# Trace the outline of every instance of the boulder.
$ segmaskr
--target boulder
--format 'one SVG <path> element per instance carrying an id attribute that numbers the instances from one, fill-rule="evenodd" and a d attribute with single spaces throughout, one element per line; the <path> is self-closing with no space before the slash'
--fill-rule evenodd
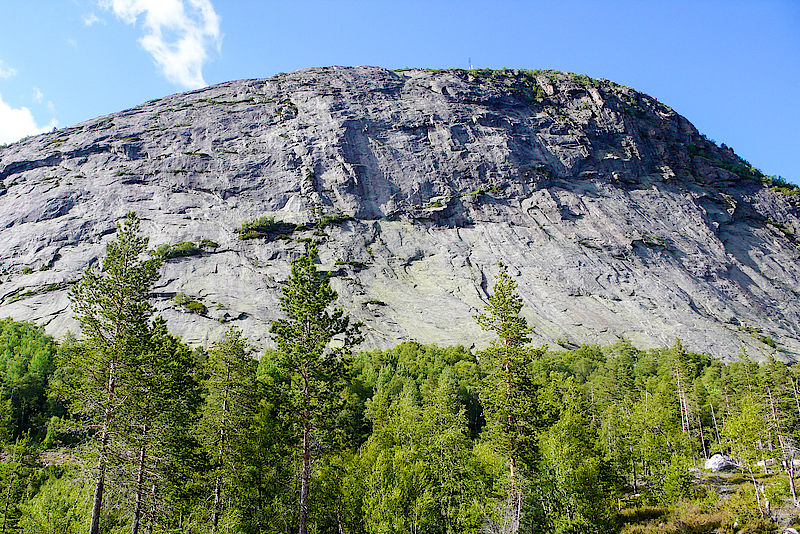
<path id="1" fill-rule="evenodd" d="M 715 473 L 732 471 L 738 468 L 738 465 L 731 461 L 729 458 L 722 454 L 716 453 L 706 460 L 704 465 L 705 469 L 710 470 Z"/>

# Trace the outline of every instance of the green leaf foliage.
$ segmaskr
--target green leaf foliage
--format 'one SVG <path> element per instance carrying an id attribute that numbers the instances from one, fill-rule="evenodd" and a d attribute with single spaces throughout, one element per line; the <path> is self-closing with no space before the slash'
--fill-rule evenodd
<path id="1" fill-rule="evenodd" d="M 99 532 L 280 533 L 295 532 L 400 533 L 556 532 L 561 533 L 652 532 L 773 531 L 766 504 L 790 506 L 795 490 L 792 457 L 800 435 L 800 371 L 774 359 L 758 364 L 743 357 L 728 364 L 685 350 L 679 342 L 665 348 L 640 350 L 624 339 L 610 346 L 586 345 L 571 350 L 534 346 L 514 279 L 502 264 L 484 311 L 475 319 L 496 338 L 480 350 L 405 342 L 391 349 L 351 354 L 360 332 L 337 305 L 329 274 L 318 269 L 315 245 L 294 261 L 281 298 L 281 317 L 271 327 L 275 344 L 256 361 L 242 331 L 231 330 L 209 349 L 190 349 L 168 331 L 149 303 L 149 292 L 158 275 L 159 258 L 145 255 L 147 239 L 140 235 L 136 216 L 124 219 L 100 269 L 91 268 L 71 292 L 83 338 L 54 341 L 32 324 L 0 320 L 0 513 L 0 530 L 19 532 Z M 718 498 L 693 479 L 722 480 L 702 473 L 702 459 L 717 451 L 727 452 L 743 469 L 727 478 L 738 486 Z"/>
<path id="2" fill-rule="evenodd" d="M 10 319 L 0 320 L 0 404 L 0 416 L 3 426 L 0 431 L 10 441 L 27 433 L 40 439 L 44 437 L 47 422 L 55 407 L 48 403 L 47 392 L 48 383 L 55 369 L 57 346 L 51 337 L 45 334 L 42 328 L 32 324 L 17 322 Z"/>

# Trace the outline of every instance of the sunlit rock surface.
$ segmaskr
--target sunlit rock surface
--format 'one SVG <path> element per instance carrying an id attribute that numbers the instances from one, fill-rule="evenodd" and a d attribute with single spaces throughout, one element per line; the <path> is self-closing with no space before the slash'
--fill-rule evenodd
<path id="1" fill-rule="evenodd" d="M 194 344 L 210 345 L 230 326 L 239 326 L 259 347 L 269 344 L 269 325 L 279 314 L 280 287 L 288 275 L 290 261 L 302 253 L 307 239 L 319 240 L 321 266 L 334 271 L 340 302 L 355 319 L 365 322 L 366 347 L 384 347 L 409 339 L 441 344 L 485 345 L 491 338 L 477 328 L 473 317 L 485 303 L 500 260 L 517 280 L 535 342 L 567 346 L 629 339 L 638 347 L 666 345 L 679 338 L 686 348 L 729 360 L 741 354 L 794 360 L 800 356 L 800 248 L 800 197 L 768 187 L 731 151 L 707 140 L 684 118 L 649 96 L 607 81 L 553 72 L 390 71 L 372 67 L 331 67 L 223 84 L 150 102 L 138 107 L 0 148 L 0 315 L 39 322 L 56 335 L 78 330 L 67 299 L 68 284 L 105 253 L 103 243 L 112 238 L 116 221 L 132 209 L 140 215 L 152 246 L 209 240 L 198 255 L 167 260 L 153 297 L 173 332 Z M 235 229 L 260 215 L 306 226 L 282 236 L 240 240 Z M 205 315 L 192 313 L 173 299 L 178 292 L 207 306 Z M 312 224 L 337 213 L 354 218 L 315 230 Z"/>

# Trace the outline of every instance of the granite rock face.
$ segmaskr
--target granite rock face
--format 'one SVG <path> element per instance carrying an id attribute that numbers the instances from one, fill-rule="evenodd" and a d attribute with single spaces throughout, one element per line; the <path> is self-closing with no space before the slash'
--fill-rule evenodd
<path id="1" fill-rule="evenodd" d="M 409 338 L 428 343 L 482 345 L 491 339 L 478 329 L 472 316 L 481 311 L 501 259 L 518 282 L 537 344 L 610 343 L 625 337 L 641 348 L 671 344 L 678 337 L 687 348 L 730 360 L 745 350 L 751 357 L 796 360 L 800 354 L 800 196 L 767 185 L 733 151 L 707 140 L 684 118 L 651 97 L 607 81 L 554 72 L 385 70 L 371 67 L 333 67 L 282 74 L 269 79 L 231 82 L 146 103 L 138 107 L 25 140 L 0 150 L 0 315 L 41 322 L 55 335 L 78 330 L 67 299 L 68 285 L 101 256 L 119 218 L 135 209 L 153 246 L 205 241 L 195 255 L 168 259 L 153 298 L 172 330 L 191 343 L 210 344 L 229 326 L 238 325 L 257 345 L 269 344 L 268 326 L 279 314 L 278 298 L 292 259 L 303 253 L 306 239 L 319 240 L 321 265 L 334 271 L 341 302 L 353 317 L 365 322 L 366 346 L 384 347 Z M 262 216 L 299 226 L 245 241 L 235 233 L 241 224 Z M 206 306 L 204 314 L 192 313 L 173 299 L 179 293 Z"/>

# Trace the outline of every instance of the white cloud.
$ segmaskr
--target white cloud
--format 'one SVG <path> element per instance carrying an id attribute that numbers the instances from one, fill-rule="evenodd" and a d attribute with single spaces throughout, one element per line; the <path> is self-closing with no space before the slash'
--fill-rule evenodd
<path id="1" fill-rule="evenodd" d="M 7 65 L 1 58 L 0 61 L 0 79 L 7 79 L 12 77 L 16 75 L 17 73 L 16 69 Z"/>
<path id="2" fill-rule="evenodd" d="M 39 134 L 50 130 L 57 125 L 57 121 L 53 118 L 46 126 L 38 126 L 31 112 L 27 107 L 13 108 L 2 100 L 2 95 L 0 95 L 0 144 L 7 144 L 18 140 L 25 136 Z"/>
<path id="3" fill-rule="evenodd" d="M 43 101 L 44 96 L 40 89 L 38 87 L 34 87 L 33 90 L 33 98 L 34 102 L 38 103 L 42 103 Z"/>
<path id="4" fill-rule="evenodd" d="M 169 81 L 188 88 L 198 88 L 206 85 L 202 73 L 202 66 L 208 58 L 207 50 L 213 46 L 219 48 L 221 39 L 219 18 L 210 0 L 100 0 L 101 6 L 112 11 L 120 19 L 129 24 L 135 24 L 142 15 L 145 33 L 139 41 L 145 50 L 150 53 L 163 73 Z"/>
<path id="5" fill-rule="evenodd" d="M 91 26 L 97 23 L 105 23 L 104 19 L 100 19 L 95 13 L 89 13 L 83 15 L 82 19 L 85 26 Z"/>

